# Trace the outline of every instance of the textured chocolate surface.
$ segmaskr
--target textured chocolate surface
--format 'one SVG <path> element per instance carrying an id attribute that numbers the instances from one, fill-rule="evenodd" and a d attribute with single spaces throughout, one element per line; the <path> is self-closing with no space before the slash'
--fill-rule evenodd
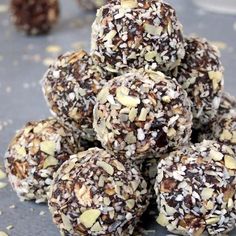
<path id="1" fill-rule="evenodd" d="M 109 81 L 107 85 L 103 88 L 97 96 L 97 102 L 94 109 L 94 128 L 98 139 L 104 147 L 115 153 L 119 153 L 123 154 L 129 159 L 136 160 L 140 158 L 146 158 L 150 153 L 163 154 L 180 146 L 188 143 L 191 133 L 192 123 L 191 104 L 186 93 L 178 83 L 160 72 L 148 71 L 144 72 L 141 70 L 125 74 Z"/>
<path id="2" fill-rule="evenodd" d="M 234 152 L 229 146 L 223 145 L 213 141 L 205 141 L 202 143 L 183 148 L 175 152 L 169 154 L 166 158 L 162 159 L 158 165 L 157 178 L 155 185 L 155 189 L 157 196 L 157 203 L 160 214 L 157 219 L 158 223 L 165 227 L 171 232 L 182 235 L 201 235 L 205 231 L 210 235 L 220 235 L 231 231 L 234 227 L 236 218 L 235 211 L 236 189 L 235 191 L 236 179 L 236 159 L 234 156 Z"/>
<path id="3" fill-rule="evenodd" d="M 121 157 L 114 156 L 101 149 L 93 148 L 73 156 L 68 161 L 64 163 L 55 175 L 49 196 L 49 205 L 54 221 L 59 228 L 63 235 L 69 236 L 90 235 L 124 236 L 132 234 L 135 225 L 147 207 L 149 200 L 146 181 L 143 178 L 137 167 L 133 164 L 128 162 L 124 163 Z"/>
<path id="4" fill-rule="evenodd" d="M 92 47 L 91 51 L 99 57 L 101 62 L 107 70 L 115 72 L 121 70 L 125 70 L 129 67 L 137 69 L 145 67 L 156 70 L 165 71 L 168 69 L 172 69 L 179 65 L 180 61 L 184 56 L 184 41 L 182 33 L 182 26 L 177 19 L 175 11 L 172 7 L 167 4 L 160 1 L 153 0 L 149 1 L 137 0 L 119 0 L 117 1 L 111 1 L 100 9 L 98 10 L 96 18 L 92 27 Z"/>

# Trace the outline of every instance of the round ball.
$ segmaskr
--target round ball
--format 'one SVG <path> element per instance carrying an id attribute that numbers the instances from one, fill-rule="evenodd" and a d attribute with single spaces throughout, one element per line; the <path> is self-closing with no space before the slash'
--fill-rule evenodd
<path id="1" fill-rule="evenodd" d="M 11 10 L 12 20 L 15 25 L 19 29 L 23 31 L 27 34 L 33 35 L 49 33 L 48 32 L 57 21 L 59 16 L 59 4 L 58 0 L 11 0 L 10 8 Z"/>
<path id="2" fill-rule="evenodd" d="M 132 235 L 133 230 L 135 225 L 145 210 L 148 204 L 148 199 L 147 184 L 134 164 L 126 162 L 124 163 L 122 158 L 118 156 L 113 156 L 101 149 L 93 148 L 83 152 L 79 153 L 63 164 L 56 174 L 53 182 L 49 196 L 49 206 L 54 221 L 63 235 Z"/>
<path id="3" fill-rule="evenodd" d="M 223 68 L 221 64 L 220 59 L 219 53 L 217 49 L 204 39 L 196 38 L 187 38 L 186 41 L 185 50 L 186 54 L 179 67 L 175 71 L 173 75 L 177 80 L 183 87 L 187 92 L 189 97 L 193 103 L 192 109 L 194 121 L 194 127 L 198 128 L 199 125 L 208 123 L 216 114 L 219 107 L 220 103 L 221 94 L 223 89 Z"/>
<path id="4" fill-rule="evenodd" d="M 204 231 L 210 235 L 220 235 L 229 232 L 234 228 L 236 219 L 235 210 L 236 196 L 235 192 L 236 178 L 236 161 L 235 154 L 230 147 L 213 141 L 205 141 L 202 143 L 183 148 L 170 154 L 158 164 L 157 177 L 155 185 L 155 189 L 157 196 L 157 202 L 159 213 L 157 220 L 158 223 L 167 228 L 170 232 L 181 235 L 202 235 Z"/>
<path id="5" fill-rule="evenodd" d="M 67 53 L 59 57 L 49 68 L 42 81 L 43 92 L 53 115 L 59 119 L 66 126 L 79 133 L 81 137 L 93 141 L 95 138 L 95 134 L 92 127 L 93 119 L 93 109 L 95 102 L 96 96 L 102 87 L 106 83 L 105 76 L 98 66 L 95 66 L 93 59 L 83 50 L 72 53 Z"/>
<path id="6" fill-rule="evenodd" d="M 107 0 L 77 0 L 80 7 L 85 10 L 92 11 L 99 9 L 101 7 L 107 3 Z"/>
<path id="7" fill-rule="evenodd" d="M 46 201 L 53 174 L 65 160 L 69 159 L 69 156 L 79 151 L 79 147 L 77 143 L 77 139 L 73 134 L 54 119 L 47 119 L 36 122 L 28 122 L 23 129 L 18 132 L 11 142 L 5 155 L 5 165 L 9 180 L 13 188 L 22 200 L 36 200 L 37 203 Z"/>
<path id="8" fill-rule="evenodd" d="M 165 153 L 174 148 L 187 143 L 191 135 L 192 120 L 191 105 L 186 93 L 176 81 L 169 78 L 160 72 L 152 72 L 134 71 L 112 79 L 101 91 L 97 97 L 97 102 L 94 108 L 94 128 L 97 134 L 97 137 L 104 147 L 115 153 L 123 154 L 128 158 L 135 160 L 146 156 L 150 153 L 161 154 Z"/>
<path id="9" fill-rule="evenodd" d="M 180 60 L 184 57 L 184 41 L 182 33 L 182 26 L 177 19 L 175 11 L 171 6 L 161 1 L 152 0 L 148 1 L 134 0 L 120 0 L 118 1 L 111 1 L 106 5 L 102 7 L 98 10 L 97 15 L 92 27 L 92 53 L 98 56 L 101 62 L 108 71 L 117 72 L 131 68 L 137 69 L 147 67 L 154 70 L 167 71 L 174 68 L 180 64 Z"/>

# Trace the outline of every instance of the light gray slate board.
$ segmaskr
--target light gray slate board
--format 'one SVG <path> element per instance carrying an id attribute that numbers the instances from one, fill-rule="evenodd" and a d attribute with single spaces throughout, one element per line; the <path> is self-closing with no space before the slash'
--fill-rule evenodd
<path id="1" fill-rule="evenodd" d="M 7 127 L 0 131 L 0 148 L 1 162 L 8 143 L 16 130 L 22 127 L 28 120 L 38 120 L 49 116 L 49 112 L 44 100 L 39 83 L 40 79 L 45 72 L 46 68 L 43 64 L 42 60 L 47 57 L 56 57 L 45 52 L 46 47 L 51 44 L 61 45 L 63 51 L 72 50 L 71 44 L 79 41 L 83 43 L 85 49 L 89 51 L 90 37 L 90 26 L 94 18 L 94 14 L 81 11 L 74 0 L 61 1 L 62 11 L 62 16 L 59 23 L 54 29 L 50 35 L 39 37 L 27 37 L 16 31 L 13 26 L 9 23 L 9 17 L 7 13 L 0 13 L 0 58 L 3 57 L 0 61 L 0 126 L 3 121 L 9 122 Z M 227 47 L 222 52 L 222 59 L 226 69 L 225 76 L 226 80 L 225 85 L 226 89 L 234 95 L 236 95 L 236 75 L 235 71 L 236 65 L 236 29 L 233 31 L 233 25 L 236 24 L 236 16 L 230 16 L 208 13 L 195 7 L 190 0 L 169 0 L 176 7 L 177 13 L 184 26 L 185 34 L 196 33 L 201 36 L 204 36 L 213 41 L 222 41 L 226 43 Z M 9 186 L 7 188 L 0 190 L 0 210 L 3 214 L 0 217 L 0 230 L 8 231 L 5 229 L 9 224 L 15 227 L 7 233 L 11 236 L 58 236 L 59 234 L 56 228 L 52 223 L 51 218 L 46 205 L 37 205 L 31 202 L 21 203 Z M 168 234 L 165 230 L 155 224 L 151 224 L 148 219 L 148 229 L 155 229 L 157 233 L 151 233 L 148 235 L 154 235 L 163 236 Z M 41 61 L 30 60 L 36 54 L 41 55 Z M 0 4 L 7 4 L 10 0 L 1 0 Z M 45 216 L 39 216 L 40 211 L 45 211 Z M 16 209 L 9 209 L 10 205 L 15 205 Z M 231 235 L 236 235 L 236 230 Z"/>

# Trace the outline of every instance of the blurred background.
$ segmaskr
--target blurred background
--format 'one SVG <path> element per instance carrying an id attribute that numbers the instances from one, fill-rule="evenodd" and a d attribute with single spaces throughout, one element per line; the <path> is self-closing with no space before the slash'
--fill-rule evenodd
<path id="1" fill-rule="evenodd" d="M 90 45 L 90 29 L 95 16 L 95 12 L 86 12 L 80 9 L 76 0 L 61 0 L 61 16 L 59 22 L 47 36 L 28 37 L 16 30 L 9 20 L 8 4 L 10 0 L 0 0 L 0 148 L 1 164 L 6 147 L 16 130 L 20 128 L 29 120 L 38 120 L 49 116 L 49 112 L 43 97 L 39 82 L 46 70 L 48 66 L 59 54 L 76 49 L 83 48 L 89 51 Z M 236 95 L 236 75 L 235 71 L 236 67 L 236 0 L 169 0 L 167 1 L 175 7 L 178 16 L 184 27 L 185 35 L 197 35 L 208 39 L 219 48 L 222 54 L 222 60 L 225 67 L 225 89 L 233 95 Z M 0 231 L 5 230 L 7 226 L 11 225 L 15 226 L 9 231 L 9 235 L 16 236 L 29 236 L 33 235 L 42 236 L 54 236 L 58 235 L 57 231 L 51 221 L 46 206 L 36 206 L 35 204 L 27 203 L 20 204 L 15 194 L 11 194 L 11 188 L 9 187 L 0 190 L 0 213 L 4 212 L 0 218 Z M 154 230 L 150 230 L 149 235 L 156 235 Z M 158 233 L 158 235 L 167 235 L 163 230 L 163 233 Z M 31 222 L 29 227 L 27 226 L 27 222 Z"/>

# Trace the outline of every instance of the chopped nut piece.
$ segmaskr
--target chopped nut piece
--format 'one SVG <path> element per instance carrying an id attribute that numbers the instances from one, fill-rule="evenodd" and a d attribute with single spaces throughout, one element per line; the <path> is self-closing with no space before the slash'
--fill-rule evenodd
<path id="1" fill-rule="evenodd" d="M 113 175 L 114 173 L 114 168 L 110 165 L 107 163 L 103 161 L 98 161 L 97 163 L 97 167 L 98 166 L 104 169 L 109 175 Z"/>
<path id="2" fill-rule="evenodd" d="M 129 119 L 132 123 L 134 121 L 137 116 L 138 110 L 134 108 L 131 108 L 129 114 Z"/>
<path id="3" fill-rule="evenodd" d="M 155 36 L 158 36 L 162 33 L 163 29 L 161 26 L 156 26 L 146 23 L 144 23 L 144 30 L 148 33 Z"/>
<path id="4" fill-rule="evenodd" d="M 93 232 L 99 232 L 103 230 L 103 229 L 100 224 L 99 222 L 96 222 L 92 227 L 90 230 Z"/>
<path id="5" fill-rule="evenodd" d="M 215 224 L 219 222 L 220 218 L 221 217 L 215 217 L 207 219 L 206 220 L 206 224 L 210 224 L 208 225 L 212 224 Z"/>
<path id="6" fill-rule="evenodd" d="M 201 193 L 201 196 L 203 200 L 207 200 L 211 198 L 213 196 L 214 190 L 215 189 L 209 188 L 204 188 Z"/>
<path id="7" fill-rule="evenodd" d="M 123 105 L 129 107 L 136 107 L 139 103 L 140 105 L 140 99 L 135 97 L 131 96 L 128 95 L 129 91 L 129 89 L 125 87 L 118 87 L 116 90 L 116 96 L 118 101 Z"/>
<path id="8" fill-rule="evenodd" d="M 164 227 L 168 225 L 169 223 L 168 219 L 167 219 L 166 215 L 162 214 L 164 213 L 159 213 L 159 215 L 156 221 L 157 221 L 157 223 Z"/>
<path id="9" fill-rule="evenodd" d="M 164 102 L 169 103 L 171 100 L 172 99 L 168 96 L 163 96 L 162 99 Z"/>
<path id="10" fill-rule="evenodd" d="M 229 210 L 232 210 L 234 206 L 234 203 L 231 197 L 228 201 L 227 206 Z"/>
<path id="11" fill-rule="evenodd" d="M 132 199 L 130 199 L 126 201 L 126 204 L 129 209 L 133 209 L 135 205 L 135 201 Z"/>
<path id="12" fill-rule="evenodd" d="M 55 154 L 56 149 L 56 145 L 55 142 L 51 141 L 44 141 L 40 143 L 40 150 L 46 153 L 51 156 L 54 156 Z"/>
<path id="13" fill-rule="evenodd" d="M 213 85 L 213 89 L 216 90 L 218 89 L 220 81 L 221 82 L 223 78 L 223 73 L 220 71 L 209 71 L 208 73 L 209 77 L 212 81 Z"/>
<path id="14" fill-rule="evenodd" d="M 108 40 L 112 40 L 115 36 L 117 33 L 115 30 L 112 30 L 107 34 L 106 35 L 104 38 L 104 41 Z"/>
<path id="15" fill-rule="evenodd" d="M 18 155 L 22 156 L 26 156 L 26 152 L 25 148 L 19 145 L 17 145 L 16 144 L 15 149 Z"/>
<path id="16" fill-rule="evenodd" d="M 151 61 L 157 56 L 157 52 L 155 51 L 149 51 L 151 52 L 147 52 L 145 55 L 145 60 L 150 61 Z"/>
<path id="17" fill-rule="evenodd" d="M 51 156 L 50 156 L 44 161 L 43 168 L 45 169 L 51 166 L 55 166 L 59 163 L 57 159 L 55 157 Z"/>
<path id="18" fill-rule="evenodd" d="M 224 155 L 220 152 L 216 151 L 212 149 L 211 151 L 210 149 L 209 157 L 216 161 L 221 161 L 223 159 Z"/>
<path id="19" fill-rule="evenodd" d="M 81 224 L 82 223 L 86 228 L 91 228 L 94 224 L 101 214 L 100 210 L 96 209 L 90 209 L 85 211 L 80 215 L 79 219 Z"/>
<path id="20" fill-rule="evenodd" d="M 136 0 L 121 0 L 121 7 L 126 8 L 130 8 L 130 9 L 138 7 L 138 4 Z"/>
<path id="21" fill-rule="evenodd" d="M 64 226 L 66 230 L 70 231 L 73 227 L 68 216 L 62 213 L 61 216 L 63 223 Z"/>
<path id="22" fill-rule="evenodd" d="M 225 164 L 225 166 L 230 169 L 236 170 L 236 159 L 234 157 L 227 155 L 226 154 L 224 158 Z"/>
<path id="23" fill-rule="evenodd" d="M 142 107 L 141 112 L 138 118 L 139 121 L 146 121 L 148 112 L 149 112 L 149 110 L 145 108 L 143 108 Z"/>
<path id="24" fill-rule="evenodd" d="M 107 97 L 109 94 L 109 89 L 106 85 L 105 88 L 104 86 L 100 92 L 99 92 L 97 96 L 97 100 L 102 104 L 103 104 L 107 101 Z"/>

